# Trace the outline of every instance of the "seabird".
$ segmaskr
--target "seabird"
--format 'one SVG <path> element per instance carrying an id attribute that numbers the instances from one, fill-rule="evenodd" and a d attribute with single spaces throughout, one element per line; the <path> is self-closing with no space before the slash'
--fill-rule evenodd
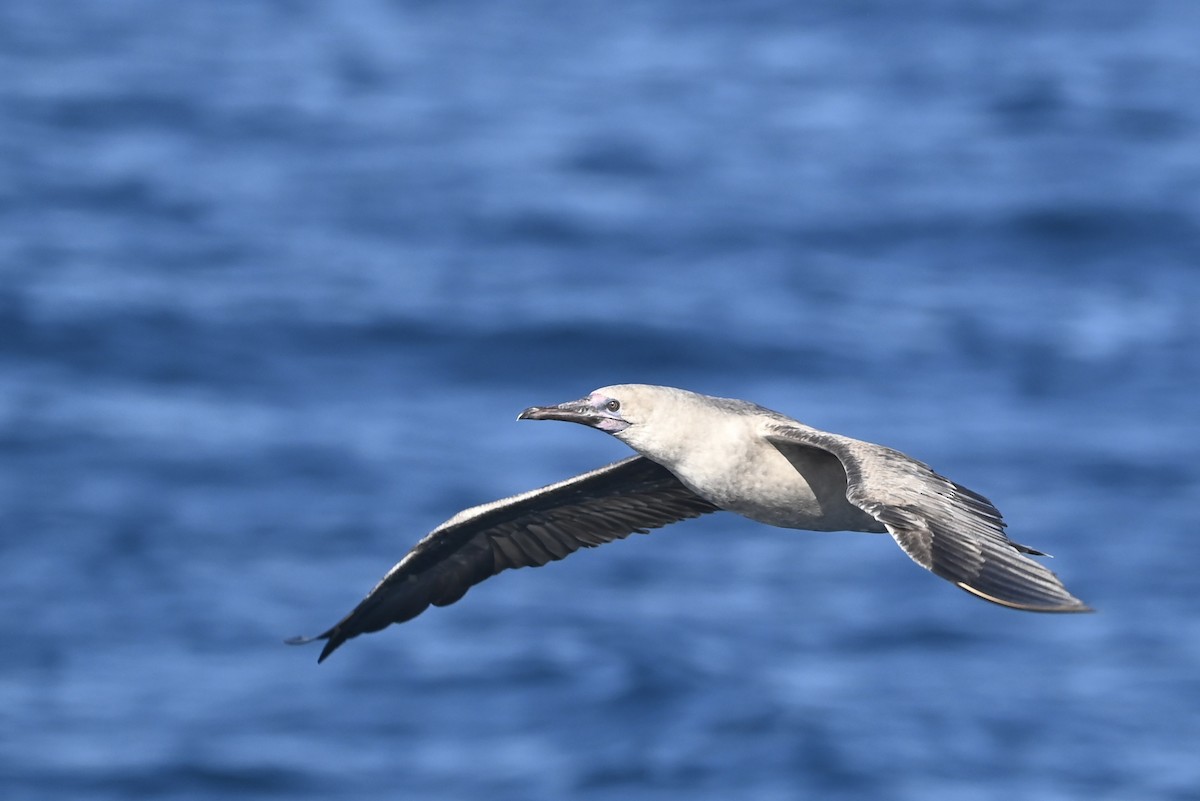
<path id="1" fill-rule="evenodd" d="M 537 567 L 563 558 L 582 547 L 592 547 L 723 509 L 777 527 L 819 531 L 888 532 L 914 562 L 982 599 L 1011 608 L 1039 612 L 1085 612 L 1091 609 L 1068 592 L 1056 575 L 1030 557 L 1047 555 L 1007 539 L 1001 515 L 988 499 L 934 472 L 929 466 L 891 448 L 816 429 L 747 401 L 712 397 L 677 388 L 636 384 L 602 387 L 581 400 L 525 409 L 518 420 L 566 420 L 608 432 L 640 454 L 554 484 L 461 511 L 418 542 L 347 616 L 321 635 L 289 639 L 293 645 L 326 639 L 321 662 L 347 639 L 413 618 L 432 605 L 445 606 L 460 600 L 470 587 L 508 568 Z"/>

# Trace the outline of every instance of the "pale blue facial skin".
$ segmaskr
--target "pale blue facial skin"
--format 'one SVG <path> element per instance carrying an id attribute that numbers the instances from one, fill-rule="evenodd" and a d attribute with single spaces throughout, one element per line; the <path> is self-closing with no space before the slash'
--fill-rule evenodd
<path id="1" fill-rule="evenodd" d="M 612 399 L 599 393 L 592 393 L 587 400 L 587 404 L 595 410 L 599 418 L 593 427 L 608 433 L 616 433 L 629 427 L 630 423 L 622 417 L 619 409 L 615 412 L 608 410 L 607 405 Z"/>

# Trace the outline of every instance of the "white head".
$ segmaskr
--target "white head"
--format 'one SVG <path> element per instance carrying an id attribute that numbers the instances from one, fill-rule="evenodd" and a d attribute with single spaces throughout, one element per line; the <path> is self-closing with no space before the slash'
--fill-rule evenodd
<path id="1" fill-rule="evenodd" d="M 550 419 L 579 423 L 611 434 L 638 451 L 652 457 L 660 453 L 680 423 L 679 407 L 702 403 L 705 397 L 686 390 L 669 387 L 641 384 L 620 384 L 599 388 L 582 399 L 551 406 L 537 406 L 528 408 L 519 415 L 518 419 Z"/>

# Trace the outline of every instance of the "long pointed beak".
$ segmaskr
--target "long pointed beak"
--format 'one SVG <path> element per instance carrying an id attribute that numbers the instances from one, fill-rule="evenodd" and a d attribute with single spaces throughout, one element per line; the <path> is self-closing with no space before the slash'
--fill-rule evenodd
<path id="1" fill-rule="evenodd" d="M 602 417 L 587 399 L 583 399 L 550 406 L 535 406 L 527 408 L 518 416 L 517 420 L 557 420 L 594 426 Z"/>

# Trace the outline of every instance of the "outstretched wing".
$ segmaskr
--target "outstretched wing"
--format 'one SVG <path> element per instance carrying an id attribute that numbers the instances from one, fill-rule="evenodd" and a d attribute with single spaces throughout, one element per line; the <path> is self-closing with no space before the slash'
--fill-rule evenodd
<path id="1" fill-rule="evenodd" d="M 934 472 L 930 467 L 892 449 L 795 424 L 775 420 L 767 426 L 766 437 L 778 447 L 818 448 L 837 456 L 847 474 L 846 499 L 882 523 L 905 552 L 919 564 L 965 590 L 991 602 L 1018 609 L 1045 612 L 1083 612 L 1091 609 L 1068 592 L 1055 574 L 1025 554 L 1045 555 L 1007 539 L 1001 515 L 988 499 Z"/>
<path id="2" fill-rule="evenodd" d="M 430 606 L 449 606 L 461 598 L 470 587 L 508 568 L 536 567 L 563 558 L 582 547 L 591 547 L 718 510 L 715 506 L 695 495 L 664 467 L 639 455 L 549 486 L 462 511 L 427 535 L 382 579 L 349 615 L 320 636 L 288 640 L 292 645 L 327 639 L 318 661 L 322 661 L 347 639 L 413 618 Z"/>

